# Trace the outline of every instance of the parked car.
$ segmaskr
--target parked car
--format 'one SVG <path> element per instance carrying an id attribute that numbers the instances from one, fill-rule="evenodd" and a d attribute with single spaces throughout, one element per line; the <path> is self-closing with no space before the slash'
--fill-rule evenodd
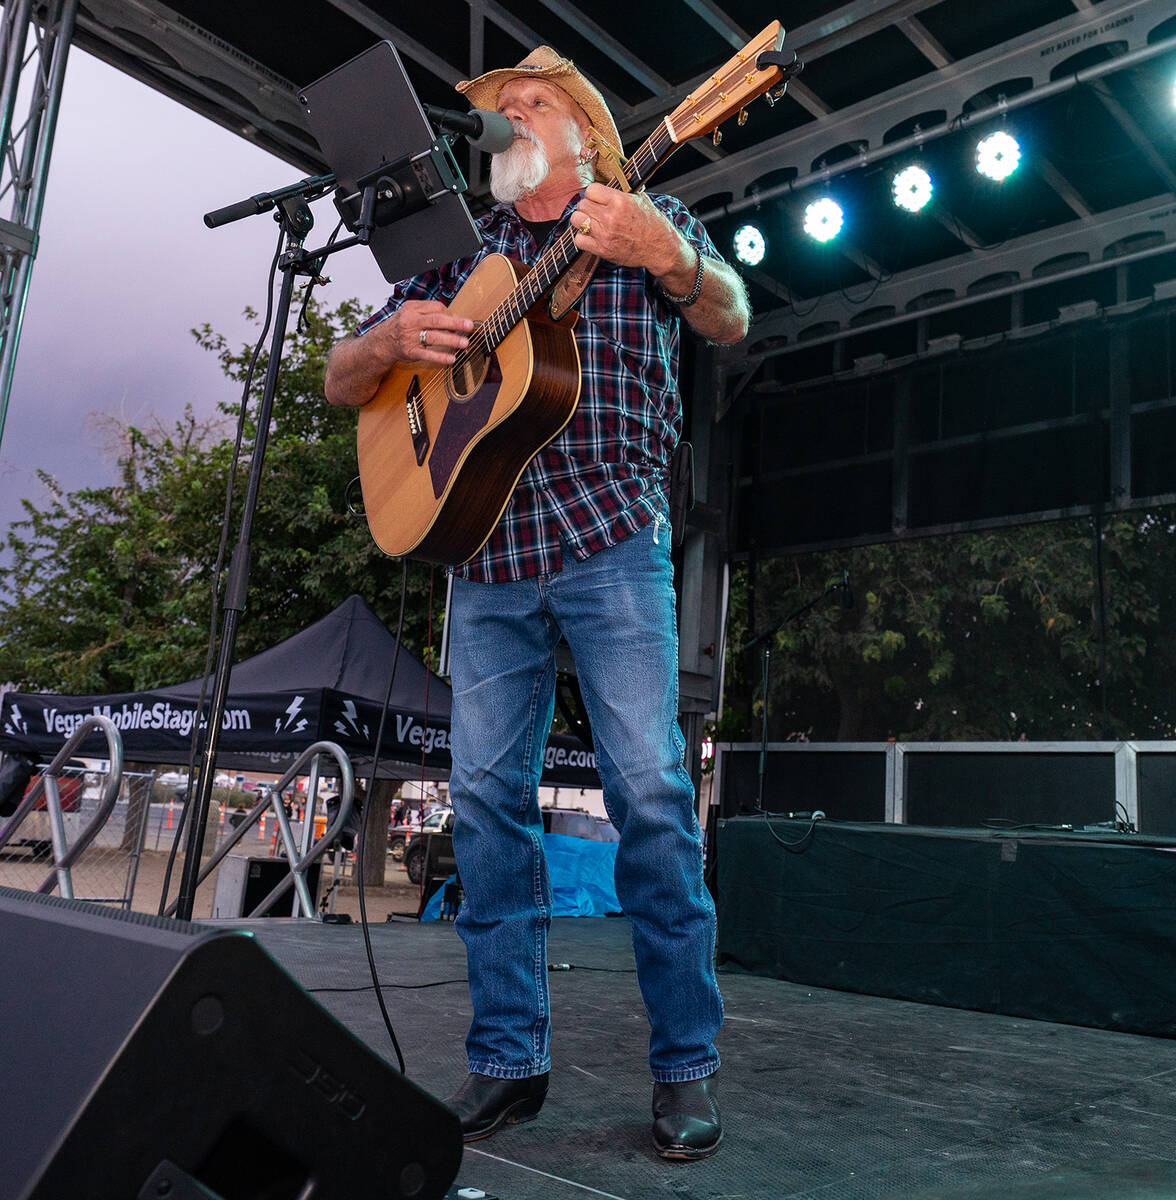
<path id="1" fill-rule="evenodd" d="M 440 828 L 428 829 L 430 818 L 426 818 L 426 829 L 422 836 L 411 836 L 404 851 L 404 865 L 411 883 L 420 884 L 427 854 L 431 857 L 430 876 L 450 875 L 457 870 L 452 841 L 452 813 L 444 812 L 432 815 L 443 817 Z M 541 810 L 545 832 L 584 838 L 588 840 L 614 842 L 619 840 L 619 833 L 607 819 L 576 809 L 545 808 Z"/>
<path id="2" fill-rule="evenodd" d="M 441 809 L 427 815 L 422 823 L 419 819 L 412 819 L 396 825 L 390 825 L 388 835 L 388 847 L 395 861 L 403 861 L 407 843 L 414 835 L 423 831 L 427 833 L 439 831 L 450 811 L 446 809 Z"/>
<path id="3" fill-rule="evenodd" d="M 76 758 L 70 760 L 57 778 L 58 793 L 62 812 L 75 812 L 81 810 L 83 793 L 87 782 L 85 777 L 87 770 L 85 763 Z M 47 803 L 43 793 L 34 806 L 34 811 L 47 811 Z M 31 778 L 25 794 L 39 783 L 42 777 L 39 773 Z"/>

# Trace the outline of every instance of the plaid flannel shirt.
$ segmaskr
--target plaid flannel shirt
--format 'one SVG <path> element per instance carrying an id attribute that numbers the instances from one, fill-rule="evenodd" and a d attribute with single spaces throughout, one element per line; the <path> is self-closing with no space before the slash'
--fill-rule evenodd
<path id="1" fill-rule="evenodd" d="M 580 301 L 575 335 L 581 361 L 582 385 L 578 407 L 567 427 L 529 463 L 490 538 L 475 557 L 455 571 L 466 579 L 488 583 L 520 580 L 559 571 L 565 546 L 579 560 L 623 540 L 668 511 L 669 471 L 683 421 L 677 384 L 679 316 L 647 271 L 602 262 Z M 531 264 L 542 249 L 510 205 L 498 205 L 477 221 L 484 245 L 477 254 L 397 284 L 386 304 L 358 328 L 359 335 L 388 317 L 406 300 L 451 300 L 482 257 L 495 252 Z M 721 258 L 702 225 L 676 198 L 651 194 L 650 199 L 705 256 Z M 571 200 L 552 236 L 561 231 L 578 198 Z"/>

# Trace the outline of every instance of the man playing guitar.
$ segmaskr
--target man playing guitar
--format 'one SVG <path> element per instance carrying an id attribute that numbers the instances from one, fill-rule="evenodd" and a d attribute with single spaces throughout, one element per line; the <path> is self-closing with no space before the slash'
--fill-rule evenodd
<path id="1" fill-rule="evenodd" d="M 496 108 L 514 123 L 513 146 L 492 160 L 491 189 L 498 203 L 478 224 L 485 244 L 478 255 L 398 284 L 386 305 L 330 355 L 325 391 L 331 404 L 365 406 L 393 367 L 448 368 L 478 336 L 476 321 L 449 312 L 449 303 L 484 256 L 497 253 L 528 264 L 570 226 L 576 248 L 601 260 L 579 301 L 574 336 L 580 363 L 579 401 L 563 429 L 531 459 L 482 549 L 455 570 L 451 614 L 453 843 L 466 896 L 457 924 L 467 949 L 473 1020 L 466 1042 L 469 1075 L 448 1103 L 459 1114 L 467 1142 L 538 1115 L 548 1088 L 550 1027 L 546 943 L 551 903 L 538 798 L 543 752 L 553 713 L 556 645 L 563 633 L 573 653 L 592 729 L 607 811 L 621 836 L 616 865 L 616 891 L 632 927 L 638 979 L 649 1019 L 655 1149 L 664 1158 L 695 1160 L 715 1152 L 722 1134 L 715 1087 L 722 1008 L 713 965 L 716 914 L 702 877 L 701 842 L 677 718 L 677 638 L 668 517 L 668 471 L 682 424 L 677 375 L 679 324 L 712 343 L 734 343 L 745 337 L 750 319 L 745 289 L 695 218 L 676 199 L 604 185 L 609 175 L 585 143 L 591 126 L 618 150 L 621 140 L 602 96 L 569 61 L 541 46 L 521 63 L 457 86 L 477 108 Z"/>

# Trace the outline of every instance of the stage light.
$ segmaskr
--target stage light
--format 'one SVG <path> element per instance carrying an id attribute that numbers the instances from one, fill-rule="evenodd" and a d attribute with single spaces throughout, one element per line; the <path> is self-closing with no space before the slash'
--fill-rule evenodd
<path id="1" fill-rule="evenodd" d="M 840 206 L 830 198 L 825 197 L 808 205 L 805 210 L 804 219 L 804 231 L 819 242 L 824 243 L 836 237 L 843 227 L 844 213 Z"/>
<path id="2" fill-rule="evenodd" d="M 766 243 L 763 233 L 755 224 L 747 224 L 740 227 L 734 234 L 733 243 L 735 255 L 738 261 L 749 266 L 757 266 L 764 258 L 766 251 Z"/>
<path id="3" fill-rule="evenodd" d="M 931 200 L 933 191 L 933 183 L 929 174 L 920 166 L 912 164 L 895 175 L 892 186 L 895 205 L 912 213 L 920 212 Z"/>
<path id="4" fill-rule="evenodd" d="M 984 138 L 978 143 L 976 151 L 976 168 L 978 172 L 997 182 L 1002 182 L 1016 170 L 1021 157 L 1021 150 L 1018 142 L 1013 136 L 1002 130 L 998 130 Z"/>

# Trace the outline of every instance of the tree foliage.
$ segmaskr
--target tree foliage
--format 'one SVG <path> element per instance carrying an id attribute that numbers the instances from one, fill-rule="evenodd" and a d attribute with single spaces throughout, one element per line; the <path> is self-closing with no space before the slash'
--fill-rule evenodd
<path id="1" fill-rule="evenodd" d="M 763 562 L 735 573 L 727 645 L 738 648 L 755 632 L 783 622 L 771 641 L 770 736 L 820 740 L 1168 737 L 1176 720 L 1176 699 L 1169 698 L 1176 650 L 1169 632 L 1176 617 L 1176 531 L 1167 510 L 865 547 Z M 30 689 L 78 693 L 135 690 L 198 676 L 204 667 L 211 593 L 237 412 L 229 405 L 218 419 L 187 414 L 173 426 L 121 429 L 118 477 L 108 486 L 64 493 L 45 475 L 48 503 L 24 502 L 24 516 L 6 534 L 11 566 L 0 601 L 0 679 Z M 357 591 L 391 625 L 399 608 L 400 564 L 378 551 L 362 518 L 348 513 L 347 494 L 356 473 L 355 412 L 330 408 L 321 397 L 328 350 L 363 314 L 355 301 L 344 301 L 332 312 L 311 304 L 305 328 L 287 337 L 253 535 L 248 607 L 241 624 L 237 658 L 249 656 L 296 632 Z M 721 737 L 759 737 L 760 659 L 731 650 Z M 440 633 L 430 615 L 441 611 L 442 573 L 412 564 L 404 642 L 425 659 Z M 251 354 L 205 326 L 193 333 L 231 379 L 243 385 Z M 838 588 L 803 616 L 785 618 L 840 579 L 849 570 L 856 603 L 843 609 Z M 236 477 L 230 545 L 235 539 L 247 468 Z M 244 447 L 253 445 L 257 382 L 244 421 Z"/>
<path id="2" fill-rule="evenodd" d="M 771 644 L 769 711 L 771 736 L 819 740 L 956 740 L 1154 738 L 1171 736 L 1176 710 L 1167 682 L 1172 664 L 1171 599 L 1176 573 L 1176 544 L 1170 511 L 1120 515 L 1100 522 L 1080 520 L 857 548 L 766 562 L 742 573 L 734 593 L 730 646 L 749 641 L 749 610 L 757 631 L 785 620 Z M 761 659 L 731 654 L 729 694 L 743 695 L 743 704 L 724 716 L 723 736 L 759 736 Z M 855 604 L 844 609 L 838 587 L 807 615 L 787 620 L 791 611 L 840 580 L 843 568 L 851 574 Z"/>
<path id="3" fill-rule="evenodd" d="M 24 500 L 24 517 L 9 529 L 5 545 L 12 564 L 0 606 L 0 678 L 24 688 L 79 693 L 134 690 L 196 677 L 204 668 L 211 594 L 233 445 L 222 420 L 202 420 L 189 410 L 173 428 L 127 428 L 123 433 L 116 483 L 66 494 L 43 475 L 51 500 L 39 506 Z M 399 610 L 401 564 L 383 555 L 372 541 L 363 519 L 348 512 L 348 491 L 356 473 L 355 412 L 331 408 L 323 399 L 322 382 L 329 348 L 364 315 L 355 301 L 344 301 L 332 312 L 311 303 L 304 328 L 287 336 L 253 532 L 248 605 L 239 629 L 238 660 L 266 648 L 329 612 L 352 592 L 359 592 L 385 621 L 394 624 Z M 404 640 L 409 648 L 427 658 L 430 636 L 430 589 L 438 613 L 443 599 L 444 576 L 411 563 Z M 243 384 L 253 348 L 232 346 L 206 325 L 193 333 L 200 345 L 216 355 L 227 377 Z M 246 459 L 256 431 L 254 421 L 267 359 L 261 354 L 243 429 Z M 236 540 L 248 463 L 236 475 L 229 551 Z M 235 420 L 238 408 L 228 405 L 224 413 Z"/>

